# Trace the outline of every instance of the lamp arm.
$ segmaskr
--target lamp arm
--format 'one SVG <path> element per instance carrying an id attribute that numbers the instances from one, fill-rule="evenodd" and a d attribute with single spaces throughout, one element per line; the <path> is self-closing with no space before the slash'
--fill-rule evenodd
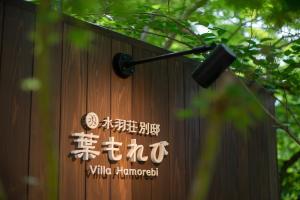
<path id="1" fill-rule="evenodd" d="M 202 46 L 194 48 L 190 50 L 183 51 L 174 53 L 169 53 L 161 55 L 148 58 L 135 61 L 131 60 L 133 61 L 124 62 L 124 67 L 128 67 L 150 62 L 165 59 L 175 57 L 177 57 L 190 54 L 197 54 L 209 51 L 209 50 L 213 50 L 215 47 L 215 45 L 211 46 Z"/>

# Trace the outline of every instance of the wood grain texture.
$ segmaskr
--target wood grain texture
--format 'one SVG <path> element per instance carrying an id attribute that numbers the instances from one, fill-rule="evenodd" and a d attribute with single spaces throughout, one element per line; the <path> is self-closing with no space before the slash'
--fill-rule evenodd
<path id="1" fill-rule="evenodd" d="M 111 75 L 111 119 L 121 119 L 130 120 L 132 115 L 131 116 L 132 102 L 132 77 L 125 79 L 118 77 L 112 70 Z M 130 177 L 121 178 L 116 175 L 111 177 L 111 199 L 113 200 L 132 199 L 132 182 Z M 114 140 L 123 143 L 120 149 L 120 154 L 122 154 L 122 158 L 119 162 L 115 163 L 111 163 L 112 168 L 120 167 L 127 168 L 131 168 L 130 162 L 126 160 L 127 149 L 127 145 L 130 144 L 131 134 L 128 133 L 112 131 L 110 135 L 116 139 Z M 117 53 L 121 52 L 125 53 L 132 54 L 132 49 L 130 45 L 124 42 L 121 42 L 116 40 L 112 40 L 112 57 Z"/>
<path id="2" fill-rule="evenodd" d="M 168 64 L 167 60 L 163 60 L 152 63 L 151 74 L 151 88 L 150 92 L 151 106 L 151 123 L 155 123 L 160 124 L 160 131 L 158 136 L 152 136 L 152 143 L 163 141 L 169 142 L 169 108 L 168 104 L 169 100 L 169 83 L 168 68 Z M 170 199 L 170 182 L 169 184 L 170 176 L 169 170 L 170 168 L 170 157 L 168 154 L 159 165 L 153 164 L 153 167 L 158 167 L 159 172 L 159 176 L 152 180 L 152 200 L 161 199 Z M 171 143 L 167 148 L 169 152 Z"/>
<path id="3" fill-rule="evenodd" d="M 279 179 L 277 162 L 277 144 L 276 131 L 275 126 L 271 118 L 267 118 L 266 121 L 265 126 L 265 130 L 267 134 L 268 138 L 268 146 L 267 144 L 269 154 L 268 159 L 269 157 L 269 168 L 270 166 L 269 175 L 269 181 L 270 199 L 279 200 L 280 195 L 279 192 Z M 264 97 L 264 104 L 269 111 L 271 113 L 275 113 L 275 99 L 270 96 L 270 93 L 264 92 L 263 99 Z"/>
<path id="4" fill-rule="evenodd" d="M 270 199 L 269 176 L 269 166 L 270 168 L 269 161 L 269 150 L 267 145 L 268 143 L 268 134 L 264 128 L 264 124 L 260 123 L 255 127 L 251 129 L 250 135 L 248 141 L 248 145 L 249 169 L 250 199 L 256 199 L 261 200 L 266 199 Z"/>
<path id="5" fill-rule="evenodd" d="M 247 137 L 238 136 L 237 149 L 238 152 L 237 163 L 238 161 L 237 166 L 236 173 L 239 175 L 237 176 L 238 182 L 237 187 L 238 197 L 240 199 L 250 200 L 249 187 L 249 166 L 248 161 L 249 163 L 248 154 L 248 142 Z M 249 133 L 247 132 L 246 134 L 248 135 Z"/>
<path id="6" fill-rule="evenodd" d="M 1 64 L 2 49 L 2 41 L 3 37 L 2 39 L 3 34 L 3 30 L 4 22 L 3 24 L 4 18 L 4 2 L 2 1 L 0 1 L 0 62 Z M 0 75 L 1 73 L 1 65 L 0 67 Z M 1 74 L 0 76 L 1 78 Z"/>
<path id="7" fill-rule="evenodd" d="M 270 166 L 269 175 L 269 183 L 270 195 L 270 199 L 279 200 L 280 195 L 279 192 L 279 179 L 277 163 L 277 148 L 276 143 L 277 145 L 276 135 L 276 131 L 275 127 L 271 118 L 266 118 L 265 128 L 268 138 L 268 146 L 267 144 L 269 155 L 269 168 Z M 264 97 L 264 104 L 266 107 L 270 112 L 271 113 L 275 113 L 275 100 L 271 97 L 269 93 L 265 92 Z"/>
<path id="8" fill-rule="evenodd" d="M 198 153 L 200 150 L 200 125 L 199 118 L 190 118 L 192 119 L 187 119 L 186 118 L 184 127 L 185 131 L 186 143 L 185 153 L 186 157 L 186 186 L 188 190 L 187 192 L 189 196 L 189 194 L 192 187 L 193 181 L 193 177 L 194 177 L 198 159 Z M 195 66 L 190 64 L 191 63 L 184 63 L 184 83 L 185 97 L 184 102 L 185 100 L 185 107 L 189 107 L 191 105 L 193 98 L 197 95 L 199 91 L 199 87 L 196 83 L 192 78 L 191 75 L 193 71 Z"/>
<path id="9" fill-rule="evenodd" d="M 151 71 L 152 65 L 148 63 L 149 64 L 143 64 L 137 67 L 136 66 L 136 71 L 133 76 L 132 102 L 132 119 L 145 122 L 151 122 L 151 101 L 150 97 L 151 85 L 151 80 L 150 82 L 152 76 Z M 137 200 L 141 199 L 146 200 L 151 200 L 151 194 L 152 188 L 151 186 L 152 178 L 143 178 L 133 178 L 132 183 L 132 199 Z M 152 138 L 153 137 L 149 136 L 138 135 L 133 137 L 137 139 L 138 144 L 144 145 L 144 155 L 149 157 L 147 162 L 141 163 L 137 162 L 132 164 L 132 168 L 151 169 L 152 165 L 150 158 L 151 151 L 148 145 L 152 144 Z M 134 46 L 133 51 L 133 55 L 135 59 L 140 59 L 152 56 L 152 53 L 145 49 L 138 47 Z"/>
<path id="10" fill-rule="evenodd" d="M 237 188 L 238 188 L 237 176 L 232 175 L 237 172 L 238 166 L 237 160 L 239 152 L 237 146 L 238 134 L 241 134 L 233 131 L 234 130 L 232 124 L 228 123 L 226 123 L 223 128 L 224 132 L 222 134 L 222 148 L 220 154 L 221 152 L 221 165 L 215 166 L 215 170 L 222 172 L 218 175 L 220 176 L 220 180 L 219 187 L 221 190 L 219 198 L 238 200 L 238 192 Z M 246 172 L 243 173 L 246 174 Z"/>
<path id="11" fill-rule="evenodd" d="M 3 1 L 0 1 L 0 63 L 2 63 L 2 57 L 3 45 L 2 47 L 3 39 L 4 23 L 5 15 L 4 17 L 5 13 L 5 6 Z M 0 66 L 0 85 L 1 83 L 1 64 Z M 0 86 L 1 88 L 1 84 Z"/>
<path id="12" fill-rule="evenodd" d="M 168 64 L 169 76 L 169 129 L 170 155 L 169 153 L 170 161 L 170 167 L 169 171 L 170 175 L 170 199 L 175 200 L 182 200 L 187 198 L 187 189 L 185 184 L 186 180 L 186 158 L 185 152 L 186 138 L 184 130 L 184 120 L 177 117 L 178 110 L 184 108 L 184 81 L 183 64 L 177 60 L 169 60 Z"/>
<path id="13" fill-rule="evenodd" d="M 232 123 L 228 122 L 224 122 L 221 134 L 222 139 L 219 150 L 214 173 L 208 199 L 249 199 L 249 183 L 248 160 L 248 146 L 247 139 L 245 133 L 238 132 L 234 127 Z M 216 82 L 214 86 L 216 91 L 220 90 L 228 80 L 234 81 L 235 80 L 227 70 Z"/>
<path id="14" fill-rule="evenodd" d="M 80 159 L 73 159 L 70 155 L 70 151 L 75 149 L 75 144 L 73 142 L 74 137 L 71 137 L 71 133 L 81 132 L 84 131 L 80 122 L 81 117 L 86 113 L 86 100 L 87 78 L 87 52 L 84 50 L 80 50 L 70 43 L 67 37 L 72 26 L 64 23 L 63 61 L 62 66 L 62 79 L 61 102 L 60 150 L 59 187 L 59 199 L 65 199 L 80 200 L 85 198 L 85 162 Z"/>
<path id="15" fill-rule="evenodd" d="M 30 120 L 31 92 L 26 92 L 21 90 L 21 81 L 32 76 L 33 44 L 28 38 L 28 34 L 33 30 L 34 24 L 34 16 L 33 14 L 11 6 L 5 6 L 4 13 L 4 18 L 2 42 L 1 68 L 0 99 L 0 119 L 1 139 L 2 143 L 0 149 L 0 157 L 1 161 L 0 168 L 0 177 L 1 181 L 4 185 L 5 192 L 8 199 L 26 199 L 27 193 L 27 189 L 26 180 L 28 180 L 29 141 L 30 135 Z"/>
<path id="16" fill-rule="evenodd" d="M 95 112 L 101 121 L 105 117 L 110 116 L 110 101 L 111 103 L 110 94 L 110 88 L 111 60 L 111 39 L 104 36 L 95 32 L 94 39 L 90 45 L 88 52 L 88 79 L 87 102 L 87 112 Z M 110 197 L 110 181 L 109 177 L 105 176 L 89 175 L 91 176 L 86 176 L 86 199 L 95 199 L 108 200 Z M 107 167 L 111 167 L 107 157 L 106 153 L 101 153 L 99 156 L 92 160 L 86 162 L 86 170 L 89 170 L 89 165 L 95 166 L 96 165 L 101 165 Z M 100 136 L 96 145 L 97 152 L 101 150 L 101 142 L 107 141 L 110 135 L 110 131 L 105 131 L 102 129 L 95 129 L 90 131 L 88 131 Z"/>

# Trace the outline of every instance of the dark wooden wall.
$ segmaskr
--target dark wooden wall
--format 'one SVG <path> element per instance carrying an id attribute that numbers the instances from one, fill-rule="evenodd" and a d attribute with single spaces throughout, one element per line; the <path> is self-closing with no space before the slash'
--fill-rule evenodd
<path id="1" fill-rule="evenodd" d="M 64 22 L 57 27 L 61 37 L 59 44 L 53 48 L 51 76 L 52 80 L 52 108 L 54 119 L 54 133 L 59 153 L 59 199 L 109 199 L 113 200 L 126 199 L 160 200 L 173 199 L 186 200 L 192 183 L 199 151 L 205 128 L 205 119 L 178 120 L 174 114 L 177 109 L 188 106 L 194 96 L 203 90 L 189 76 L 197 62 L 183 58 L 162 61 L 137 67 L 135 75 L 127 79 L 119 79 L 112 70 L 111 63 L 112 56 L 118 52 L 126 52 L 138 58 L 164 53 L 164 50 L 98 27 L 65 17 Z M 43 182 L 45 178 L 45 162 L 41 136 L 41 126 L 38 114 L 36 92 L 25 92 L 20 89 L 20 83 L 22 79 L 34 76 L 37 65 L 33 55 L 34 45 L 29 39 L 29 33 L 35 29 L 35 7 L 27 3 L 4 2 L 0 1 L 0 57 L 1 61 L 0 98 L 0 179 L 8 199 L 44 199 Z M 69 137 L 72 132 L 83 131 L 79 120 L 85 113 L 93 111 L 102 117 L 109 116 L 113 118 L 133 119 L 139 121 L 157 122 L 161 124 L 161 131 L 158 137 L 147 137 L 96 130 L 93 134 L 99 134 L 99 141 L 107 140 L 110 135 L 124 143 L 121 152 L 126 151 L 125 146 L 133 137 L 146 146 L 157 141 L 165 140 L 170 141 L 169 154 L 159 166 L 159 176 L 154 179 L 123 179 L 108 177 L 107 179 L 88 177 L 85 172 L 89 164 L 99 164 L 109 166 L 120 166 L 146 169 L 154 166 L 149 160 L 144 164 L 132 164 L 124 159 L 116 164 L 109 164 L 106 154 L 102 154 L 93 160 L 85 162 L 69 159 L 68 154 L 74 147 Z M 244 140 L 236 134 L 230 124 L 224 126 L 223 141 L 208 199 L 249 200 L 277 200 L 278 196 L 275 132 L 271 120 L 267 119 L 263 123 L 252 129 L 249 140 Z M 66 39 L 70 30 L 78 25 L 94 33 L 94 39 L 86 50 L 79 50 Z M 273 113 L 274 103 L 271 97 L 265 94 L 262 100 Z M 145 152 L 149 155 L 147 147 Z"/>

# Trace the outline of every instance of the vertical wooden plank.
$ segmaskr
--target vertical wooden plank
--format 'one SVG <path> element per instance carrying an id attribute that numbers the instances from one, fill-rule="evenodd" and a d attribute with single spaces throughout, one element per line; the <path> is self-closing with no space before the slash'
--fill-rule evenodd
<path id="1" fill-rule="evenodd" d="M 218 166 L 217 170 L 221 171 L 220 177 L 221 177 L 219 186 L 222 195 L 218 198 L 233 199 L 249 199 L 248 168 L 248 154 L 248 146 L 247 139 L 245 135 L 247 133 L 242 133 L 235 129 L 233 123 L 227 122 L 224 126 L 222 136 L 222 145 L 221 160 L 222 166 Z M 217 83 L 217 88 L 221 87 L 226 83 L 226 79 L 234 80 L 235 78 L 231 73 L 227 71 L 220 77 Z M 236 176 L 232 176 L 232 174 L 236 174 Z"/>
<path id="2" fill-rule="evenodd" d="M 33 44 L 29 39 L 29 33 L 33 30 L 34 24 L 34 15 L 30 13 L 8 5 L 5 7 L 4 26 L 2 45 L 1 65 L 0 104 L 0 128 L 1 132 L 0 135 L 3 142 L 0 146 L 0 160 L 1 158 L 0 173 L 1 181 L 4 185 L 5 192 L 8 199 L 26 199 L 27 193 L 27 187 L 24 180 L 28 175 L 28 155 L 30 131 L 30 118 L 31 96 L 30 92 L 21 91 L 20 84 L 22 79 L 27 78 L 32 76 Z"/>
<path id="3" fill-rule="evenodd" d="M 222 177 L 225 170 L 224 169 L 224 162 L 222 152 L 223 154 L 224 144 L 224 135 L 220 134 L 222 138 L 221 141 L 221 143 L 218 150 L 215 163 L 215 167 L 211 175 L 211 182 L 208 191 L 207 199 L 212 200 L 214 200 L 223 199 L 224 193 L 224 185 L 222 186 L 223 177 Z"/>
<path id="4" fill-rule="evenodd" d="M 43 127 L 41 127 L 41 117 L 38 108 L 38 93 L 33 93 L 32 101 L 31 116 L 31 126 L 30 149 L 29 172 L 29 176 L 33 178 L 36 182 L 29 187 L 29 199 L 47 199 L 46 188 L 46 167 L 47 163 L 45 158 L 46 154 L 44 147 L 43 139 L 44 135 L 42 131 L 43 131 Z M 51 128 L 54 128 L 51 131 L 53 134 L 55 146 L 57 153 L 59 152 L 59 136 L 60 114 L 60 106 L 61 72 L 61 63 L 62 43 L 61 39 L 62 33 L 61 25 L 57 25 L 56 27 L 59 37 L 59 43 L 54 46 L 51 50 L 50 57 L 50 72 L 49 76 L 50 84 L 50 103 L 51 113 L 50 117 L 51 121 L 49 121 Z M 35 62 L 34 67 L 34 77 L 38 67 Z"/>
<path id="5" fill-rule="evenodd" d="M 190 193 L 191 191 L 192 186 L 198 159 L 199 159 L 198 154 L 198 153 L 200 149 L 200 126 L 199 119 L 197 118 L 191 118 L 193 119 L 189 119 L 185 120 L 185 125 L 184 125 L 186 141 L 186 172 L 187 174 L 186 183 L 188 190 L 187 192 Z M 185 102 L 185 107 L 189 107 L 190 106 L 193 99 L 198 93 L 199 91 L 199 87 L 196 82 L 192 79 L 191 75 L 193 71 L 195 66 L 188 62 L 187 62 L 185 63 L 184 64 L 184 80 Z"/>
<path id="6" fill-rule="evenodd" d="M 2 52 L 2 43 L 3 37 L 2 39 L 3 34 L 3 30 L 4 22 L 3 24 L 4 16 L 4 2 L 2 1 L 0 1 L 0 62 L 1 64 Z M 0 67 L 0 75 L 1 73 L 1 65 Z"/>
<path id="7" fill-rule="evenodd" d="M 250 199 L 270 199 L 270 185 L 269 173 L 270 169 L 269 158 L 269 151 L 268 142 L 269 138 L 268 134 L 268 130 L 266 130 L 266 123 L 260 123 L 256 125 L 258 126 L 252 128 L 250 134 L 248 142 L 249 146 L 248 154 L 249 158 L 249 173 L 250 195 Z M 262 95 L 262 100 L 264 96 L 260 93 L 257 95 Z"/>
<path id="8" fill-rule="evenodd" d="M 133 77 L 132 102 L 132 116 L 134 120 L 147 122 L 151 122 L 151 101 L 150 97 L 151 85 L 151 79 L 152 75 L 151 73 L 152 63 L 147 63 L 149 64 L 144 64 L 137 67 Z M 143 199 L 144 200 L 151 200 L 151 186 L 152 178 L 138 177 L 140 178 L 133 178 L 132 187 L 132 199 L 137 200 Z M 144 155 L 149 157 L 147 162 L 141 163 L 133 163 L 131 168 L 150 169 L 152 166 L 150 156 L 151 151 L 149 147 L 151 143 L 151 136 L 147 135 L 136 135 L 137 143 L 144 146 Z M 147 57 L 151 57 L 152 53 L 142 48 L 138 47 L 133 47 L 133 55 L 135 59 L 141 59 Z"/>
<path id="9" fill-rule="evenodd" d="M 279 193 L 278 176 L 277 160 L 276 133 L 274 123 L 272 119 L 270 117 L 266 116 L 264 119 L 263 127 L 262 131 L 265 135 L 266 139 L 265 142 L 266 142 L 265 146 L 266 150 L 264 151 L 268 152 L 268 165 L 264 167 L 268 170 L 269 186 L 266 190 L 269 189 L 270 199 L 275 199 L 273 200 L 279 199 L 280 195 Z M 261 101 L 265 107 L 265 108 L 269 110 L 270 113 L 274 114 L 275 110 L 275 106 L 274 99 L 271 94 L 266 91 L 262 90 L 260 91 L 259 92 Z"/>
<path id="10" fill-rule="evenodd" d="M 239 197 L 237 198 L 241 199 L 250 200 L 249 187 L 249 168 L 248 147 L 248 138 L 247 136 L 245 137 L 239 136 L 237 145 L 238 145 L 237 149 L 238 153 L 238 165 L 237 170 L 238 186 L 237 184 L 238 189 L 238 193 Z M 250 133 L 245 133 L 248 135 Z"/>
<path id="11" fill-rule="evenodd" d="M 170 199 L 175 200 L 182 200 L 187 198 L 186 189 L 186 170 L 185 166 L 186 162 L 185 153 L 185 146 L 186 144 L 184 130 L 184 120 L 176 118 L 176 113 L 180 108 L 184 108 L 184 83 L 183 64 L 178 61 L 174 60 L 168 62 L 169 76 L 169 121 L 170 153 Z"/>
<path id="12" fill-rule="evenodd" d="M 131 119 L 132 89 L 132 77 L 125 79 L 118 77 L 112 70 L 111 75 L 111 115 L 112 119 L 123 119 L 127 120 Z M 131 178 L 129 177 L 122 178 L 116 175 L 111 177 L 111 200 L 132 199 L 132 193 Z M 114 137 L 115 141 L 121 142 L 123 143 L 120 149 L 120 154 L 122 154 L 122 159 L 116 163 L 111 163 L 112 168 L 122 167 L 125 168 L 131 168 L 130 162 L 126 160 L 127 149 L 127 145 L 130 144 L 131 136 L 129 133 L 121 133 L 112 131 L 110 136 Z M 131 54 L 132 52 L 131 46 L 125 43 L 116 40 L 112 40 L 112 56 L 119 52 Z"/>
<path id="13" fill-rule="evenodd" d="M 152 72 L 151 81 L 152 86 L 151 89 L 151 97 L 150 95 L 152 106 L 151 104 L 152 114 L 151 112 L 152 118 L 151 123 L 156 123 L 160 124 L 160 131 L 158 136 L 152 136 L 152 143 L 163 141 L 169 142 L 169 87 L 168 64 L 167 60 L 164 60 L 152 63 L 151 74 Z M 168 154 L 159 165 L 153 164 L 153 167 L 158 167 L 159 173 L 158 177 L 152 180 L 152 199 L 170 199 L 170 186 L 169 182 L 170 178 L 170 157 Z M 167 152 L 169 150 L 171 143 L 167 148 Z"/>
<path id="14" fill-rule="evenodd" d="M 222 192 L 219 194 L 223 195 L 218 198 L 221 198 L 235 200 L 239 199 L 238 198 L 238 191 L 237 176 L 232 176 L 232 174 L 236 174 L 237 172 L 237 162 L 238 152 L 239 154 L 237 147 L 237 134 L 241 134 L 233 131 L 233 126 L 229 123 L 225 123 L 223 129 L 224 131 L 221 136 L 223 140 L 221 156 L 221 166 L 215 166 L 215 171 L 221 171 L 220 178 L 221 176 L 219 187 Z M 242 174 L 246 173 L 248 172 L 242 172 L 244 173 Z"/>
<path id="15" fill-rule="evenodd" d="M 237 175 L 236 174 L 237 183 L 236 187 L 238 194 L 238 199 L 242 199 L 249 200 L 251 199 L 250 190 L 250 185 L 249 162 L 249 136 L 251 136 L 251 128 L 249 129 L 244 133 L 238 132 L 232 126 L 231 128 L 231 129 L 234 135 L 235 133 L 236 143 L 237 149 L 234 150 L 234 155 L 236 156 L 237 162 L 237 167 L 235 171 Z M 237 78 L 233 76 L 231 72 L 227 72 L 226 76 L 230 76 L 232 79 L 236 79 L 237 81 Z"/>
<path id="16" fill-rule="evenodd" d="M 69 156 L 71 151 L 75 149 L 75 145 L 71 136 L 71 133 L 81 132 L 84 131 L 80 123 L 80 119 L 86 112 L 86 97 L 87 75 L 87 55 L 85 50 L 79 50 L 67 39 L 71 26 L 72 25 L 64 24 L 63 54 L 62 79 L 61 104 L 61 122 L 60 145 L 60 153 L 59 194 L 59 199 L 65 199 L 80 200 L 85 198 L 85 163 L 80 159 L 73 159 Z"/>
<path id="17" fill-rule="evenodd" d="M 227 162 L 224 158 L 224 156 L 227 152 L 227 142 L 230 140 L 227 140 L 228 130 L 228 124 L 224 124 L 218 136 L 216 137 L 221 137 L 220 139 L 220 143 L 217 150 L 215 161 L 214 168 L 211 172 L 211 178 L 207 196 L 207 199 L 213 200 L 222 199 L 226 197 L 226 187 L 230 187 L 230 185 L 227 186 L 225 185 L 228 178 L 228 174 L 226 177 L 223 177 L 226 172 L 227 168 L 226 164 Z M 224 77 L 222 74 L 221 79 L 216 80 L 218 81 L 212 85 L 211 88 L 214 92 L 218 92 L 219 87 L 222 83 L 222 79 Z M 203 141 L 204 143 L 205 141 L 205 137 Z"/>
<path id="18" fill-rule="evenodd" d="M 262 132 L 263 128 L 262 126 L 259 126 L 251 132 L 251 135 L 249 141 L 249 173 L 250 195 L 250 199 L 270 199 L 269 186 L 269 169 L 267 151 L 267 142 L 265 133 Z"/>
<path id="19" fill-rule="evenodd" d="M 269 162 L 269 179 L 270 195 L 270 199 L 279 200 L 280 195 L 279 192 L 279 182 L 277 162 L 277 149 L 276 132 L 274 123 L 272 119 L 268 117 L 266 120 L 266 131 L 268 138 L 268 142 Z M 264 95 L 265 103 L 264 103 L 267 108 L 273 115 L 275 112 L 275 102 L 273 98 L 269 93 L 265 92 L 266 94 Z"/>
<path id="20" fill-rule="evenodd" d="M 110 85 L 111 63 L 111 39 L 104 36 L 97 32 L 96 31 L 94 41 L 92 42 L 88 52 L 88 80 L 87 103 L 87 112 L 96 112 L 100 120 L 105 117 L 110 116 Z M 86 177 L 86 199 L 95 199 L 108 200 L 110 196 L 110 181 L 109 177 L 92 175 Z M 102 153 L 94 159 L 87 162 L 86 165 L 86 170 L 89 170 L 89 165 L 96 166 L 94 165 L 99 165 L 107 167 L 110 167 L 110 163 L 108 161 L 107 154 Z M 99 137 L 98 142 L 96 146 L 98 151 L 102 150 L 101 149 L 101 142 L 107 141 L 110 135 L 109 131 L 105 131 L 102 129 L 95 129 L 95 130 L 88 131 L 100 136 Z"/>

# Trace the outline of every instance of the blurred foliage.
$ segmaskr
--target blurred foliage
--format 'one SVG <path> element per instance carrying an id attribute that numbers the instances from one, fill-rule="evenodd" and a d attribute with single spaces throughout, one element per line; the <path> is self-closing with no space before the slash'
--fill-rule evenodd
<path id="1" fill-rule="evenodd" d="M 45 161 L 46 165 L 43 166 L 46 176 L 35 177 L 30 174 L 26 177 L 23 177 L 24 183 L 31 186 L 41 185 L 48 199 L 57 199 L 58 195 L 58 148 L 55 142 L 54 127 L 54 120 L 51 103 L 53 99 L 51 77 L 51 66 L 52 60 L 50 55 L 58 41 L 60 40 L 57 30 L 57 24 L 61 18 L 60 14 L 53 9 L 53 2 L 50 0 L 45 0 L 37 2 L 38 4 L 36 11 L 36 21 L 34 33 L 29 34 L 34 42 L 34 77 L 24 79 L 21 84 L 21 89 L 35 92 L 35 98 L 37 102 L 37 117 L 41 126 L 40 133 L 40 140 L 43 149 L 41 149 L 45 154 Z M 58 9 L 58 4 L 55 4 Z M 43 179 L 41 181 L 37 178 Z"/>
<path id="2" fill-rule="evenodd" d="M 3 186 L 2 182 L 0 180 L 0 200 L 5 200 L 6 198 Z"/>
<path id="3" fill-rule="evenodd" d="M 241 133 L 247 133 L 247 128 L 255 124 L 255 122 L 262 118 L 263 114 L 261 107 L 258 103 L 254 95 L 253 95 L 240 84 L 242 83 L 225 83 L 225 87 L 217 90 L 206 90 L 201 92 L 198 96 L 193 99 L 191 107 L 178 112 L 179 117 L 184 118 L 189 118 L 197 116 L 208 116 L 212 113 L 217 114 L 223 124 L 230 123 Z"/>
<path id="4" fill-rule="evenodd" d="M 71 43 L 75 45 L 75 47 L 80 48 L 86 48 L 87 46 L 92 40 L 94 36 L 92 32 L 87 30 L 78 28 L 76 27 L 72 27 L 69 32 L 68 39 L 69 39 Z"/>
<path id="5" fill-rule="evenodd" d="M 21 83 L 21 86 L 22 90 L 27 91 L 37 91 L 41 88 L 41 84 L 39 80 L 36 78 L 28 78 L 24 79 Z"/>
<path id="6" fill-rule="evenodd" d="M 276 101 L 276 120 L 283 125 L 277 128 L 278 148 L 278 161 L 281 178 L 281 197 L 286 200 L 297 199 L 300 193 L 300 163 L 298 159 L 294 162 L 287 162 L 300 151 L 300 146 L 285 133 L 293 134 L 296 138 L 300 138 L 300 52 L 300 0 L 166 0 L 69 0 L 61 1 L 57 0 L 53 2 L 53 7 L 67 14 L 147 42 L 157 46 L 167 48 L 173 51 L 178 51 L 205 44 L 218 43 L 225 43 L 236 53 L 239 59 L 231 66 L 232 70 L 247 83 L 257 83 L 273 94 Z M 224 120 L 235 121 L 243 121 L 237 128 L 241 130 L 251 124 L 252 120 L 245 114 L 256 110 L 255 104 L 243 93 L 244 89 L 230 87 L 223 92 L 238 98 L 234 99 L 226 99 L 229 106 L 228 110 L 223 113 Z M 209 102 L 214 99 L 218 99 L 220 94 L 215 94 L 211 91 L 207 91 L 204 96 L 195 100 L 192 106 L 196 110 L 184 110 L 181 115 L 193 115 L 201 109 L 201 113 L 195 114 L 205 114 L 205 108 L 209 108 Z M 70 35 L 70 40 L 82 48 L 90 41 L 93 35 L 81 30 L 74 30 Z M 192 55 L 191 57 L 200 61 L 204 59 L 205 55 Z M 290 163 L 285 172 L 281 172 L 286 163 Z M 255 111 L 251 117 L 259 118 Z M 242 101 L 236 102 L 239 97 Z"/>

